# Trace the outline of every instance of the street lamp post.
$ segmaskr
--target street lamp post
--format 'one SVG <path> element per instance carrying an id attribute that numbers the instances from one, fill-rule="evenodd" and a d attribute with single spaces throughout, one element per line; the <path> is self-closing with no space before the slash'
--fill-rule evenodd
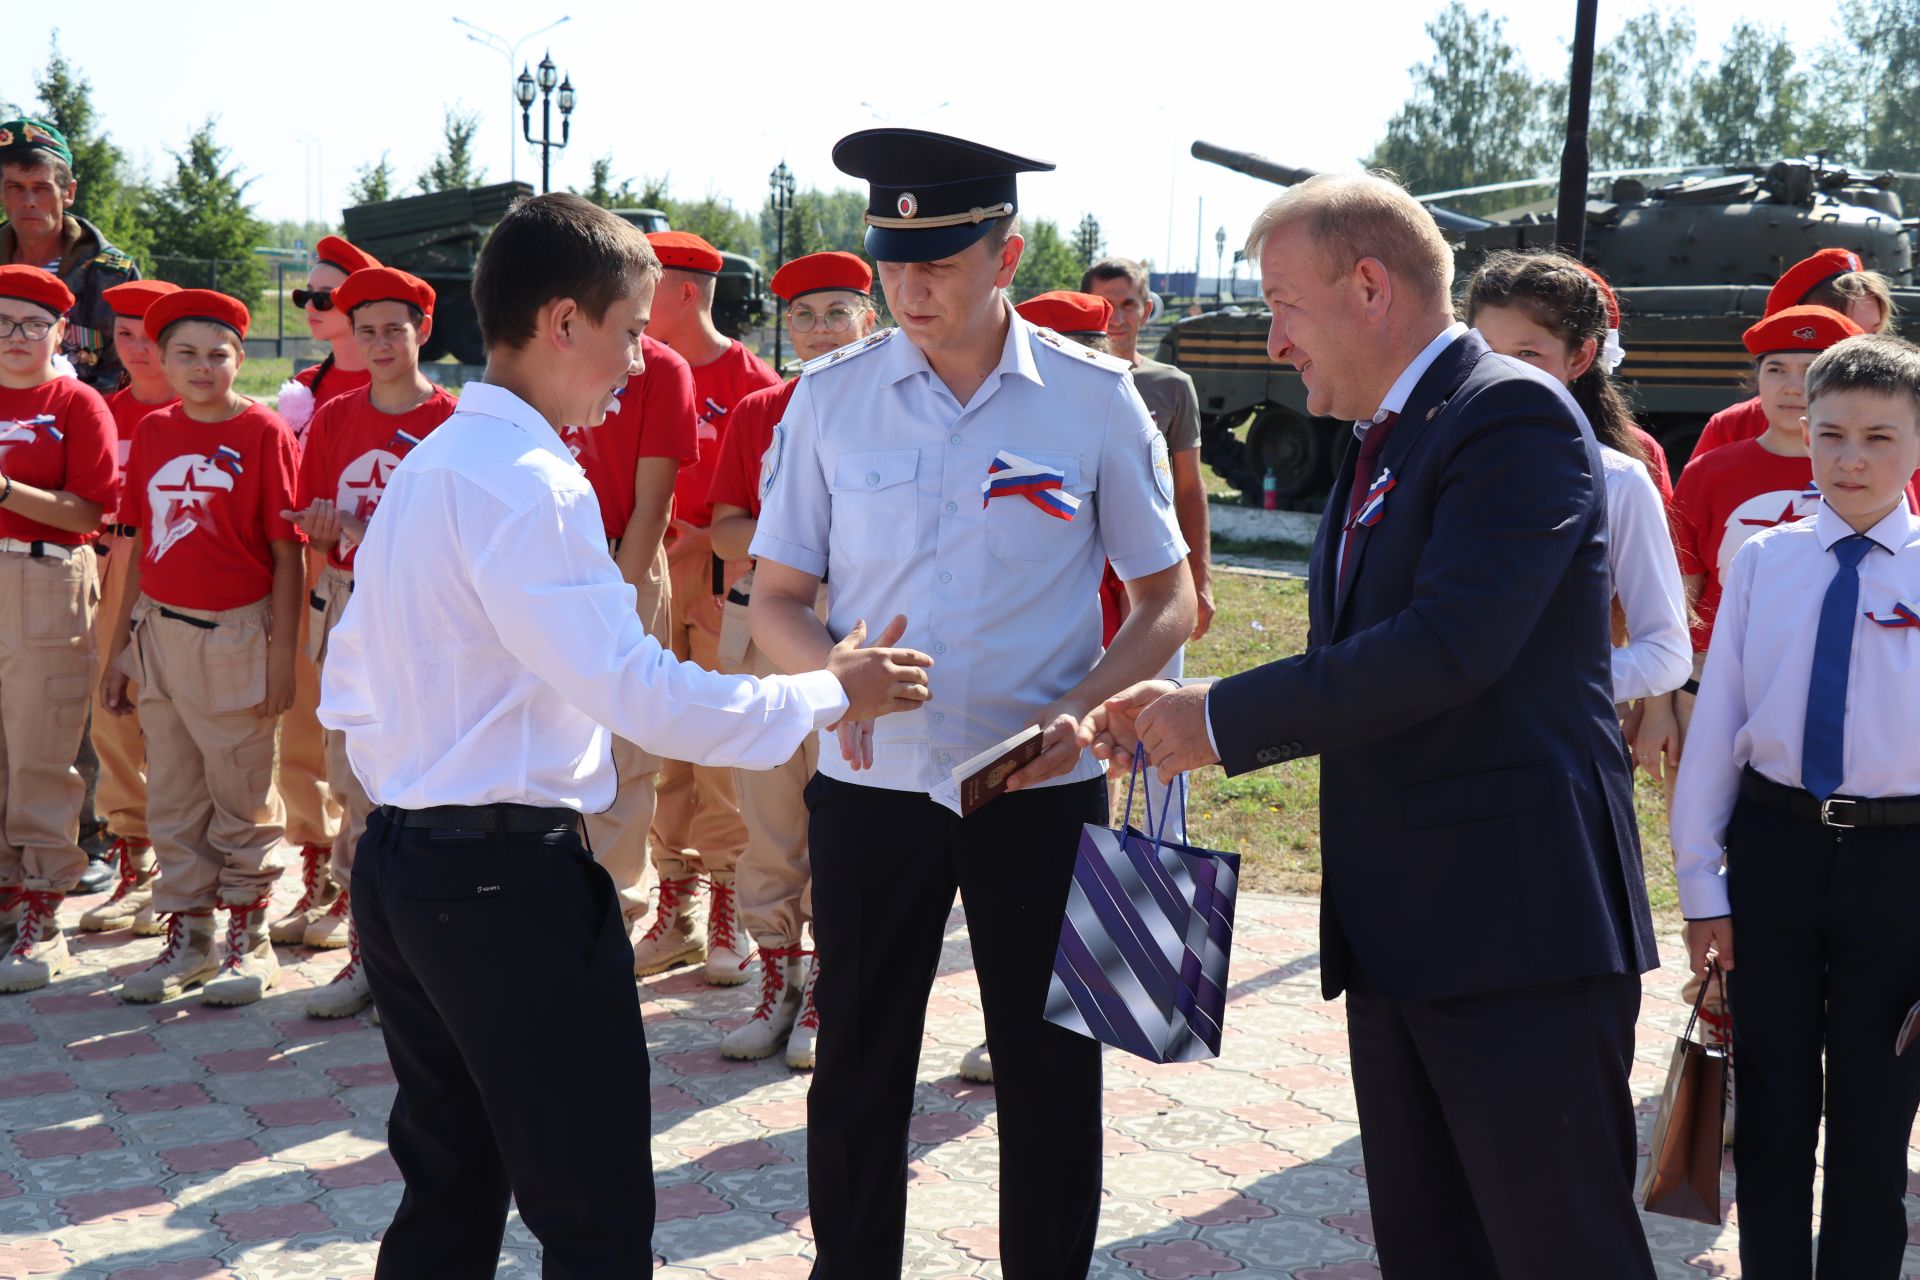
<path id="1" fill-rule="evenodd" d="M 455 16 L 452 21 L 468 29 L 466 35 L 469 40 L 500 53 L 505 58 L 510 77 L 512 61 L 518 60 L 518 49 L 527 41 L 571 20 L 568 15 L 510 42 L 504 36 L 481 27 L 466 19 Z M 513 138 L 509 115 L 510 141 L 510 179 L 517 179 L 518 140 Z"/>
<path id="2" fill-rule="evenodd" d="M 769 175 L 770 197 L 776 217 L 776 272 L 784 263 L 784 225 L 786 217 L 793 207 L 796 184 L 792 173 L 783 159 Z M 776 319 L 775 334 L 774 369 L 779 370 L 781 363 L 783 324 Z"/>
<path id="3" fill-rule="evenodd" d="M 525 68 L 515 82 L 515 96 L 522 109 L 523 133 L 527 142 L 541 148 L 541 190 L 544 195 L 550 190 L 550 155 L 552 150 L 566 148 L 570 134 L 570 117 L 575 105 L 575 91 L 568 78 L 559 81 L 557 93 L 562 120 L 561 141 L 553 142 L 551 131 L 551 111 L 559 72 L 548 53 L 538 65 L 537 84 L 542 103 L 543 117 L 543 134 L 538 140 L 531 134 L 530 109 L 536 92 L 536 77 Z"/>
<path id="4" fill-rule="evenodd" d="M 1215 237 L 1216 247 L 1216 295 L 1217 301 L 1221 292 L 1224 274 L 1224 247 L 1226 240 L 1226 234 L 1224 226 L 1217 228 Z"/>

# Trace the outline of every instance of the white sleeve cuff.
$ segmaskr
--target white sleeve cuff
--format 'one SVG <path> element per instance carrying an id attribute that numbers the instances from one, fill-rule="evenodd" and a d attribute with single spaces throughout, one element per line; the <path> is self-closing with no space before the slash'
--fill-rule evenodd
<path id="1" fill-rule="evenodd" d="M 846 692 L 836 677 L 825 669 L 789 677 L 796 695 L 812 709 L 815 729 L 823 729 L 843 718 L 850 705 Z"/>

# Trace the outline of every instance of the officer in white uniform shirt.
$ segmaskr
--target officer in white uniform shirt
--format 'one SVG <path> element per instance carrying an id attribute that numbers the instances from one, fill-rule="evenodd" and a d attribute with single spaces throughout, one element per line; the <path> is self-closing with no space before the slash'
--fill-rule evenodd
<path id="1" fill-rule="evenodd" d="M 821 1018 L 838 1030 L 821 1048 L 809 1100 L 809 1181 L 819 1280 L 896 1274 L 902 1262 L 907 1135 L 926 1004 L 956 886 L 964 901 L 996 1074 L 1002 1160 L 1000 1246 L 1008 1276 L 1084 1276 L 1096 1234 L 1102 1153 L 1099 1045 L 1042 1021 L 1042 1010 L 1082 823 L 1106 821 L 1107 793 L 1082 720 L 1109 693 L 1158 671 L 1193 628 L 1195 606 L 1164 444 L 1123 363 L 1031 327 L 1005 299 L 1024 244 L 1014 230 L 1015 174 L 1053 167 L 942 135 L 889 128 L 853 134 L 835 146 L 836 165 L 871 184 L 866 243 L 899 326 L 807 366 L 767 455 L 751 618 L 755 642 L 787 671 L 813 667 L 859 615 L 908 617 L 905 642 L 934 656 L 926 705 L 826 742 L 808 797 Z M 1013 777 L 1012 790 L 961 819 L 951 769 L 1029 725 L 1043 726 L 1043 754 Z M 1097 584 L 1108 559 L 1129 588 L 1134 610 L 1103 658 Z M 826 625 L 812 611 L 822 576 L 833 582 Z"/>
<path id="2" fill-rule="evenodd" d="M 785 762 L 809 733 L 849 716 L 915 707 L 924 695 L 924 656 L 861 644 L 860 627 L 804 676 L 720 676 L 674 659 L 640 625 L 632 590 L 609 557 L 597 503 L 556 424 L 600 424 L 614 393 L 635 372 L 659 266 L 644 238 L 627 223 L 574 196 L 552 195 L 520 203 L 494 230 L 476 268 L 473 296 L 490 353 L 486 381 L 465 386 L 457 412 L 395 470 L 357 559 L 355 595 L 330 639 L 320 719 L 346 734 L 349 760 L 377 807 L 355 857 L 352 902 L 364 960 L 398 1085 L 388 1139 L 407 1188 L 380 1250 L 379 1278 L 455 1280 L 493 1276 L 510 1194 L 542 1246 L 545 1275 L 592 1278 L 649 1274 L 653 1212 L 646 1050 L 625 932 L 613 885 L 582 843 L 580 813 L 605 809 L 615 796 L 609 729 L 660 756 L 757 769 Z"/>

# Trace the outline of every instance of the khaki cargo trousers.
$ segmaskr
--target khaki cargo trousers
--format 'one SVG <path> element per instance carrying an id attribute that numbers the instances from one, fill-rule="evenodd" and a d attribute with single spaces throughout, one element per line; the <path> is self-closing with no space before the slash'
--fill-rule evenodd
<path id="1" fill-rule="evenodd" d="M 63 556 L 51 550 L 37 557 L 22 551 L 0 551 L 0 886 L 67 892 L 85 869 L 87 858 L 77 843 L 79 815 L 86 786 L 73 764 L 82 742 L 97 661 L 90 633 L 98 601 L 97 554 L 84 545 Z"/>
<path id="2" fill-rule="evenodd" d="M 585 815 L 586 836 L 594 858 L 613 880 L 624 919 L 630 924 L 646 912 L 649 904 L 649 832 L 655 821 L 657 778 L 663 768 L 661 759 L 615 734 L 611 751 L 617 776 L 616 799 L 606 811 Z M 637 589 L 636 611 L 644 627 L 663 647 L 670 648 L 671 595 L 669 561 L 664 548 L 657 548 L 653 563 Z"/>

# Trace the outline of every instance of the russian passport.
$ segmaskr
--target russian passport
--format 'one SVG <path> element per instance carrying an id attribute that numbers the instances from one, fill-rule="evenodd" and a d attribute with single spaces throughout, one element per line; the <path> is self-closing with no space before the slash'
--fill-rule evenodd
<path id="1" fill-rule="evenodd" d="M 1005 791 L 1008 778 L 1039 756 L 1042 749 L 1042 729 L 1036 725 L 1029 727 L 953 768 L 952 773 L 959 797 L 961 817 L 968 817 Z"/>

